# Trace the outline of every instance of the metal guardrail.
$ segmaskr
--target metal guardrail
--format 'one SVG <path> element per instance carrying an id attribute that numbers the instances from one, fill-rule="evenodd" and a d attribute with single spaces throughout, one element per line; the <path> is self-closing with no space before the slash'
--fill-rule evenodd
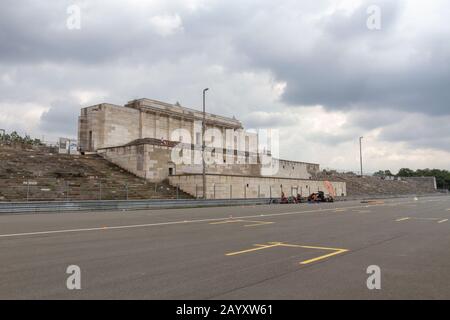
<path id="1" fill-rule="evenodd" d="M 0 202 L 0 214 L 22 213 L 45 212 L 85 211 L 94 210 L 110 210 L 114 211 L 121 210 L 156 209 L 171 208 L 185 208 L 206 207 L 229 206 L 252 205 L 266 205 L 272 203 L 272 198 L 249 198 L 247 199 L 210 199 L 206 200 L 198 199 L 184 199 L 162 200 L 107 200 L 69 201 L 47 201 L 25 202 Z M 381 195 L 377 196 L 345 197 L 335 199 L 339 201 L 365 200 L 374 199 L 389 199 L 410 197 L 449 196 L 446 194 L 432 193 L 434 194 L 408 195 L 397 195 L 393 196 Z"/>
<path id="2" fill-rule="evenodd" d="M 271 199 L 267 198 L 257 198 L 255 199 L 213 199 L 207 200 L 189 199 L 167 200 L 106 200 L 100 201 L 96 200 L 86 201 L 47 201 L 25 202 L 0 202 L 0 214 L 20 213 L 41 212 L 85 211 L 92 210 L 129 210 L 150 209 L 173 208 L 183 208 L 204 207 L 223 206 L 256 205 L 270 204 Z"/>
<path id="3" fill-rule="evenodd" d="M 350 201 L 369 200 L 373 200 L 377 199 L 380 200 L 385 199 L 385 200 L 389 199 L 406 198 L 411 198 L 416 197 L 421 198 L 426 197 L 449 196 L 446 194 L 444 194 L 437 192 L 433 193 L 423 193 L 419 194 L 415 193 L 409 194 L 397 194 L 391 195 L 387 194 L 383 195 L 384 194 L 378 195 L 367 195 L 353 196 L 349 196 L 338 198 L 335 200 L 342 201 Z"/>

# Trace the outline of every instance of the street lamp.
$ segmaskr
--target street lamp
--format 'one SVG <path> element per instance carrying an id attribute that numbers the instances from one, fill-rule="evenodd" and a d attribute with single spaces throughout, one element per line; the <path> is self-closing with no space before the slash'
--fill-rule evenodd
<path id="1" fill-rule="evenodd" d="M 363 168 L 362 151 L 362 140 L 364 137 L 362 136 L 360 137 L 359 137 L 360 153 L 360 174 L 362 178 L 363 175 Z"/>
<path id="2" fill-rule="evenodd" d="M 203 91 L 203 111 L 202 132 L 202 160 L 203 180 L 203 199 L 207 200 L 206 199 L 207 197 L 206 194 L 206 174 L 205 153 L 205 135 L 206 123 L 205 102 L 205 95 L 209 88 L 205 88 Z"/>

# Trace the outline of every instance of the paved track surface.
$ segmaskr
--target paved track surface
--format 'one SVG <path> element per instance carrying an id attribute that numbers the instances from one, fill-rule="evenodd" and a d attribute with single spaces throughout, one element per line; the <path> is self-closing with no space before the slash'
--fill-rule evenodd
<path id="1" fill-rule="evenodd" d="M 413 198 L 380 201 L 376 203 L 364 203 L 353 201 L 325 204 L 280 205 L 112 212 L 61 213 L 10 215 L 0 215 L 0 298 L 5 299 L 425 299 L 450 298 L 450 219 L 450 197 Z M 81 269 L 81 290 L 67 290 L 66 284 L 68 265 L 78 265 Z M 371 264 L 381 268 L 381 290 L 369 290 L 365 282 L 369 276 L 366 271 Z"/>

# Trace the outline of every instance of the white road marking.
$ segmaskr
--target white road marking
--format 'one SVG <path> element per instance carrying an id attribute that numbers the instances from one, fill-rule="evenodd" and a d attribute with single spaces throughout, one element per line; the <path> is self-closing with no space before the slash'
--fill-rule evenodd
<path id="1" fill-rule="evenodd" d="M 219 221 L 228 219 L 228 217 L 221 217 L 219 218 L 212 218 L 193 220 L 189 220 L 165 222 L 158 223 L 142 224 L 131 225 L 111 226 L 87 228 L 69 229 L 55 230 L 31 232 L 7 234 L 0 234 L 0 238 L 17 237 L 23 236 L 42 235 L 57 234 L 68 233 L 111 230 L 126 229 L 160 226 L 174 225 L 195 223 Z M 323 212 L 334 211 L 337 209 L 357 209 L 370 207 L 372 206 L 363 205 L 365 206 L 356 206 L 336 208 L 318 209 L 310 210 L 279 213 L 265 214 L 264 217 L 272 217 L 290 215 L 302 214 L 319 212 Z M 262 216 L 259 214 L 255 215 L 245 216 L 237 216 L 233 219 L 257 218 Z M 382 204 L 380 205 L 373 205 L 377 207 L 385 206 Z"/>

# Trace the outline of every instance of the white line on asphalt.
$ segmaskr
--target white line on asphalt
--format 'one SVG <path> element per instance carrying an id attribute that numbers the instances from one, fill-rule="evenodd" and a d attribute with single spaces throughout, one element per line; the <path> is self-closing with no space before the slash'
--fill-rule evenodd
<path id="1" fill-rule="evenodd" d="M 80 232 L 97 231 L 138 228 L 160 226 L 173 225 L 205 222 L 220 221 L 225 219 L 229 219 L 229 217 L 222 217 L 220 218 L 212 218 L 193 220 L 174 221 L 168 222 L 154 223 L 148 224 L 126 225 L 119 226 L 99 227 L 88 228 L 70 229 L 43 231 L 21 233 L 5 234 L 0 234 L 0 238 L 40 235 L 68 233 Z M 325 209 L 320 209 L 301 211 L 290 212 L 280 213 L 262 214 L 247 216 L 238 216 L 232 218 L 234 219 L 254 218 L 261 217 L 272 217 L 279 216 L 300 214 L 320 212 L 334 211 L 338 208 L 329 208 Z M 338 209 L 348 209 L 369 208 L 368 204 L 363 206 L 342 207 Z M 384 206 L 383 204 L 373 206 Z"/>

